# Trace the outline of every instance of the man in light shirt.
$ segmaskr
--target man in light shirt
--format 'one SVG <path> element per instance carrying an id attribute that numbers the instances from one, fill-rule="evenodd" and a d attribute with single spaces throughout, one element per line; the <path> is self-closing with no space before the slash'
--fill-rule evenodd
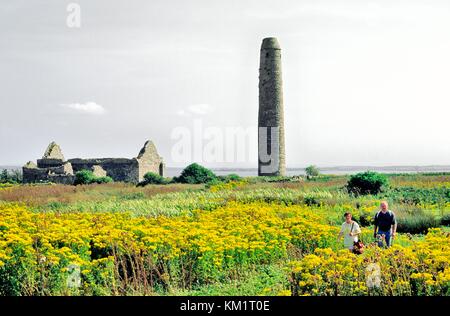
<path id="1" fill-rule="evenodd" d="M 358 242 L 358 235 L 361 234 L 361 230 L 359 226 L 356 222 L 352 220 L 352 214 L 348 212 L 344 214 L 345 220 L 346 221 L 342 224 L 341 229 L 338 236 L 338 241 L 340 240 L 343 235 L 344 237 L 344 247 L 350 250 L 351 251 L 353 250 L 354 242 Z"/>

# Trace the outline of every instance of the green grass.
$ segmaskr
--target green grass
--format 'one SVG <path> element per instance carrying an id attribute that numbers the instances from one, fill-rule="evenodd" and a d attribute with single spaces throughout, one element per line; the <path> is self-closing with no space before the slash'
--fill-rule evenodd
<path id="1" fill-rule="evenodd" d="M 233 278 L 212 284 L 200 286 L 194 286 L 194 288 L 190 290 L 173 289 L 170 295 L 201 296 L 254 296 L 267 295 L 269 296 L 276 295 L 282 291 L 289 288 L 288 277 L 283 264 L 274 264 L 272 265 L 264 265 L 256 267 L 240 272 L 240 275 L 235 278 Z"/>
<path id="2" fill-rule="evenodd" d="M 137 186 L 121 183 L 77 186 L 49 185 L 22 185 L 0 189 L 0 203 L 24 203 L 36 212 L 130 212 L 135 215 L 156 216 L 178 216 L 182 214 L 191 214 L 193 210 L 199 209 L 211 211 L 232 201 L 245 203 L 258 202 L 292 205 L 308 205 L 312 211 L 321 216 L 327 224 L 339 227 L 344 220 L 343 213 L 350 211 L 363 229 L 362 239 L 366 244 L 374 242 L 372 220 L 378 209 L 380 201 L 384 199 L 389 200 L 391 208 L 396 214 L 399 222 L 398 235 L 393 243 L 409 247 L 414 241 L 423 239 L 428 228 L 450 223 L 450 174 L 402 175 L 388 175 L 393 187 L 388 192 L 374 196 L 369 195 L 356 197 L 349 195 L 344 188 L 349 177 L 326 175 L 307 180 L 302 177 L 256 177 L 246 178 L 246 184 L 229 189 L 215 191 L 214 186 L 178 184 Z M 288 276 L 284 271 L 285 262 L 282 260 L 273 264 L 254 266 L 241 271 L 232 271 L 219 281 L 204 285 L 195 284 L 189 289 L 160 289 L 157 295 L 274 295 L 288 288 Z M 340 248 L 342 243 L 332 244 L 332 248 Z M 445 231 L 450 232 L 450 227 L 442 226 Z"/>
<path id="3" fill-rule="evenodd" d="M 405 204 L 409 204 L 418 205 L 423 204 L 442 205 L 450 202 L 450 188 L 443 187 L 435 188 L 424 188 L 404 187 L 399 188 L 394 188 L 382 195 L 383 197 L 394 201 L 400 203 Z"/>

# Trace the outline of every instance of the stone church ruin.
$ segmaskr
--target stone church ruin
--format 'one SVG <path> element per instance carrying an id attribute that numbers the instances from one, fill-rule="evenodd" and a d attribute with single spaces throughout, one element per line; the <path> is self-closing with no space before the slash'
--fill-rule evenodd
<path id="1" fill-rule="evenodd" d="M 42 158 L 37 160 L 37 164 L 31 161 L 23 166 L 23 183 L 48 182 L 66 184 L 73 184 L 75 179 L 75 173 L 82 170 L 90 170 L 97 176 L 109 176 L 115 181 L 137 183 L 143 180 L 143 176 L 148 172 L 152 172 L 164 176 L 165 165 L 162 159 L 158 154 L 155 146 L 152 141 L 147 141 L 136 157 L 131 159 L 125 158 L 99 158 L 85 159 L 77 158 L 65 160 L 64 156 L 59 145 L 52 141 L 47 148 Z"/>

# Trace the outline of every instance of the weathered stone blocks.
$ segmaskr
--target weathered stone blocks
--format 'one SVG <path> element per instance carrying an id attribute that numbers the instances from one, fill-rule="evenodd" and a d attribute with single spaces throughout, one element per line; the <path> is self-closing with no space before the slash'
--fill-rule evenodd
<path id="1" fill-rule="evenodd" d="M 157 174 L 164 175 L 164 164 L 162 159 L 158 154 L 155 146 L 152 141 L 147 141 L 136 158 L 102 158 L 86 159 L 76 158 L 65 161 L 60 147 L 54 142 L 50 143 L 42 158 L 37 160 L 37 165 L 30 161 L 23 168 L 23 183 L 42 182 L 52 182 L 57 183 L 72 184 L 75 179 L 75 173 L 82 170 L 90 170 L 98 177 L 105 176 L 109 176 L 115 181 L 138 183 L 143 180 L 144 173 L 153 172 Z"/>
<path id="2" fill-rule="evenodd" d="M 259 85 L 259 102 L 258 125 L 258 175 L 263 176 L 282 176 L 286 174 L 285 156 L 284 117 L 284 111 L 282 81 L 281 54 L 281 48 L 276 38 L 271 37 L 263 39 L 260 52 Z"/>

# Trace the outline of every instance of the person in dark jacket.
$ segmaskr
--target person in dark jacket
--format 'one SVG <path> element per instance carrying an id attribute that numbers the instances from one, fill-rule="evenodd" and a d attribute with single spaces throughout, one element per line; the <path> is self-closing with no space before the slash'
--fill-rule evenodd
<path id="1" fill-rule="evenodd" d="M 382 201 L 380 205 L 380 211 L 375 215 L 374 222 L 374 238 L 378 239 L 378 244 L 381 248 L 383 246 L 385 241 L 387 247 L 391 247 L 392 241 L 396 237 L 397 223 L 395 215 L 390 209 L 389 211 L 389 206 L 386 201 Z"/>

